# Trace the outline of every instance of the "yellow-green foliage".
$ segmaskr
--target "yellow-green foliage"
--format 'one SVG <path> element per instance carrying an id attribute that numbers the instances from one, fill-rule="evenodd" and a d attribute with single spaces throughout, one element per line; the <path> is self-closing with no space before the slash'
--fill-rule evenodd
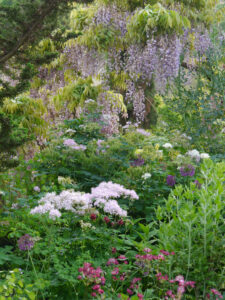
<path id="1" fill-rule="evenodd" d="M 45 135 L 47 127 L 47 124 L 45 120 L 44 121 L 44 116 L 47 111 L 46 107 L 44 105 L 42 100 L 40 99 L 34 99 L 29 97 L 25 95 L 21 95 L 13 99 L 7 99 L 5 100 L 1 109 L 4 113 L 10 114 L 12 116 L 19 117 L 20 121 L 20 126 L 28 129 L 31 134 L 33 133 L 36 134 Z"/>
<path id="2" fill-rule="evenodd" d="M 110 81 L 113 87 L 120 90 L 125 91 L 127 87 L 126 80 L 130 79 L 129 78 L 128 74 L 123 71 L 119 73 L 118 73 L 115 71 L 114 71 L 110 73 Z"/>
<path id="3" fill-rule="evenodd" d="M 63 106 L 64 102 L 68 104 L 68 108 L 73 112 L 75 111 L 77 107 L 81 106 L 84 104 L 85 100 L 91 99 L 96 100 L 98 95 L 99 94 L 101 90 L 101 85 L 95 86 L 91 77 L 89 77 L 85 79 L 79 78 L 74 82 L 72 82 L 59 90 L 57 95 L 53 97 L 53 101 L 55 105 L 56 109 L 60 110 Z"/>
<path id="4" fill-rule="evenodd" d="M 94 15 L 95 10 L 93 6 L 84 7 L 79 5 L 78 7 L 77 7 L 73 10 L 72 11 L 70 15 L 70 28 L 72 32 L 79 33 L 84 30 L 85 27 L 89 25 Z"/>
<path id="5" fill-rule="evenodd" d="M 219 1 L 217 0 L 181 0 L 183 1 L 177 0 L 164 0 L 160 2 L 162 2 L 167 6 L 173 9 L 177 8 L 179 12 L 182 16 L 186 16 L 191 22 L 192 24 L 196 25 L 199 23 L 205 23 L 205 25 L 208 25 L 216 21 L 220 18 L 221 12 L 216 12 L 215 7 L 216 9 L 216 6 Z"/>
<path id="6" fill-rule="evenodd" d="M 106 50 L 110 47 L 114 46 L 114 47 L 119 45 L 119 38 L 116 30 L 112 27 L 105 27 L 102 25 L 97 26 L 92 27 L 92 26 L 87 30 L 85 31 L 83 35 L 79 36 L 77 39 L 77 43 L 78 43 L 87 47 L 90 49 L 93 48 L 97 49 L 100 52 Z"/>
<path id="7" fill-rule="evenodd" d="M 113 109 L 114 108 L 118 108 L 119 110 L 120 111 L 124 113 L 125 114 L 127 113 L 127 109 L 125 105 L 123 100 L 123 96 L 121 94 L 113 92 L 114 91 L 107 91 L 106 96 L 107 101 L 109 101 Z"/>
<path id="8" fill-rule="evenodd" d="M 13 270 L 8 272 L 8 273 L 1 271 L 0 274 L 1 281 L 0 284 L 0 300 L 6 300 L 21 299 L 27 300 L 25 299 L 35 300 L 36 298 L 36 293 L 32 290 L 34 290 L 34 286 L 31 284 L 27 284 L 21 275 L 21 271 L 19 269 L 15 269 Z"/>
<path id="9" fill-rule="evenodd" d="M 148 4 L 145 8 L 138 11 L 135 14 L 131 19 L 130 23 L 128 25 L 128 33 L 129 37 L 132 40 L 140 42 L 144 42 L 147 40 L 147 36 L 149 31 L 154 30 L 158 33 L 168 33 L 173 32 L 182 33 L 182 29 L 190 26 L 190 21 L 186 17 L 182 17 L 179 13 L 173 10 L 169 10 L 162 6 L 162 5 L 158 3 L 152 6 Z"/>

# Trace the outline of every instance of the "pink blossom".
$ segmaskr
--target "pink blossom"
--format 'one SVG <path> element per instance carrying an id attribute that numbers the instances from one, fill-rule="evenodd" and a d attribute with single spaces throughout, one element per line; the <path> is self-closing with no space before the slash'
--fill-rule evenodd
<path id="1" fill-rule="evenodd" d="M 161 253 L 167 256 L 171 255 L 170 254 L 170 252 L 164 250 L 160 250 Z"/>
<path id="2" fill-rule="evenodd" d="M 100 289 L 100 285 L 95 285 L 91 288 L 94 290 L 96 290 Z"/>
<path id="3" fill-rule="evenodd" d="M 124 274 L 120 276 L 120 281 L 124 281 L 125 280 L 125 276 L 127 275 Z"/>
<path id="4" fill-rule="evenodd" d="M 184 294 L 185 291 L 185 287 L 182 285 L 180 285 L 179 287 L 178 285 L 177 294 L 180 295 Z"/>
<path id="5" fill-rule="evenodd" d="M 131 289 L 127 288 L 127 292 L 130 296 L 131 295 L 134 293 Z"/>
<path id="6" fill-rule="evenodd" d="M 143 300 L 144 296 L 143 294 L 138 293 L 137 295 L 139 299 L 139 300 Z"/>
<path id="7" fill-rule="evenodd" d="M 91 293 L 92 297 L 97 297 L 97 294 L 94 292 Z"/>
<path id="8" fill-rule="evenodd" d="M 149 248 L 144 248 L 144 250 L 143 251 L 147 253 L 149 253 L 153 250 Z"/>
<path id="9" fill-rule="evenodd" d="M 117 251 L 117 250 L 114 246 L 112 249 L 112 253 L 116 253 Z"/>
<path id="10" fill-rule="evenodd" d="M 101 277 L 100 280 L 101 278 L 101 284 L 104 285 L 106 280 L 105 277 Z"/>
<path id="11" fill-rule="evenodd" d="M 99 294 L 103 294 L 104 292 L 104 290 L 100 289 L 98 291 Z"/>
<path id="12" fill-rule="evenodd" d="M 120 260 L 126 260 L 127 258 L 123 255 L 121 255 L 117 258 Z"/>
<path id="13" fill-rule="evenodd" d="M 110 273 L 113 275 L 118 275 L 119 273 L 119 268 L 114 268 L 112 272 Z"/>
<path id="14" fill-rule="evenodd" d="M 157 279 L 160 280 L 166 280 L 167 282 L 168 278 L 168 275 L 162 276 L 162 275 L 161 271 L 160 273 L 156 274 Z"/>
<path id="15" fill-rule="evenodd" d="M 220 297 L 218 298 L 221 298 L 222 300 L 223 297 L 221 293 L 217 290 L 215 289 L 211 289 L 211 292 L 216 295 Z"/>
<path id="16" fill-rule="evenodd" d="M 110 219 L 106 216 L 105 215 L 104 220 L 106 224 L 110 222 Z"/>
<path id="17" fill-rule="evenodd" d="M 111 264 L 117 265 L 120 263 L 116 260 L 118 259 L 112 258 L 110 258 L 106 264 L 109 265 L 113 265 Z"/>
<path id="18" fill-rule="evenodd" d="M 124 224 L 124 222 L 121 218 L 117 223 L 119 226 L 120 224 L 120 226 Z"/>
<path id="19" fill-rule="evenodd" d="M 133 278 L 132 283 L 134 284 L 139 281 L 141 281 L 141 278 L 135 278 L 137 277 Z"/>

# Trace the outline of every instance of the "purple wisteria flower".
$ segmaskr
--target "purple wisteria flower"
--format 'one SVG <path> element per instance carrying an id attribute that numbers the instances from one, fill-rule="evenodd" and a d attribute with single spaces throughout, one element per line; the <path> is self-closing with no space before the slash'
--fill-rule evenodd
<path id="1" fill-rule="evenodd" d="M 130 165 L 134 167 L 145 165 L 143 164 L 145 163 L 144 158 L 143 160 L 140 156 L 139 158 L 132 161 Z"/>
<path id="2" fill-rule="evenodd" d="M 23 237 L 22 235 L 18 241 L 18 246 L 21 251 L 25 251 L 30 250 L 33 248 L 34 244 L 33 238 L 30 235 L 26 234 Z"/>
<path id="3" fill-rule="evenodd" d="M 194 176 L 195 172 L 195 167 L 192 165 L 187 165 L 180 168 L 180 174 L 185 177 L 186 176 Z"/>
<path id="4" fill-rule="evenodd" d="M 167 184 L 172 187 L 173 186 L 175 185 L 176 181 L 175 180 L 175 176 L 171 175 L 168 175 L 167 178 Z"/>

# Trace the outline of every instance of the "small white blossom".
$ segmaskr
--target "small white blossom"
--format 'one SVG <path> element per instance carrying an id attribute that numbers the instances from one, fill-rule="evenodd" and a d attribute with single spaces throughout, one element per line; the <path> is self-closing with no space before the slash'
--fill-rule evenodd
<path id="1" fill-rule="evenodd" d="M 32 189 L 35 190 L 33 191 L 40 192 L 40 188 L 37 186 L 36 186 Z"/>
<path id="2" fill-rule="evenodd" d="M 169 149 L 169 148 L 173 148 L 172 144 L 168 143 L 165 143 L 163 146 L 164 148 Z"/>
<path id="3" fill-rule="evenodd" d="M 145 180 L 149 178 L 151 178 L 152 175 L 150 173 L 146 173 L 142 175 L 142 178 Z"/>
<path id="4" fill-rule="evenodd" d="M 196 160 L 197 162 L 200 161 L 200 154 L 198 150 L 194 149 L 195 150 L 189 150 L 186 154 L 191 157 L 191 158 Z"/>
<path id="5" fill-rule="evenodd" d="M 77 130 L 69 129 L 65 131 L 67 132 L 65 133 L 75 133 L 76 131 Z"/>
<path id="6" fill-rule="evenodd" d="M 200 155 L 201 159 L 206 159 L 210 158 L 209 154 L 205 153 L 201 153 Z"/>

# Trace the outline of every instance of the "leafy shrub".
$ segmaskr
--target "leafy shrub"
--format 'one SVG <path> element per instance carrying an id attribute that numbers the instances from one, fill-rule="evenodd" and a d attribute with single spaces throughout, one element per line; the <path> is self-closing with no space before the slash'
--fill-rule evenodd
<path id="1" fill-rule="evenodd" d="M 190 278 L 197 283 L 196 295 L 197 299 L 206 297 L 206 293 L 209 288 L 215 287 L 224 288 L 224 277 L 223 273 L 225 258 L 223 249 L 224 239 L 224 217 L 225 207 L 224 203 L 225 162 L 214 164 L 211 160 L 207 160 L 201 167 L 199 180 L 201 185 L 196 186 L 192 184 L 188 187 L 178 185 L 171 193 L 168 199 L 165 203 L 165 207 L 159 207 L 157 213 L 157 217 L 159 221 L 159 229 L 158 234 L 160 246 L 176 253 L 178 258 L 179 263 L 178 270 L 182 270 L 186 278 Z"/>

